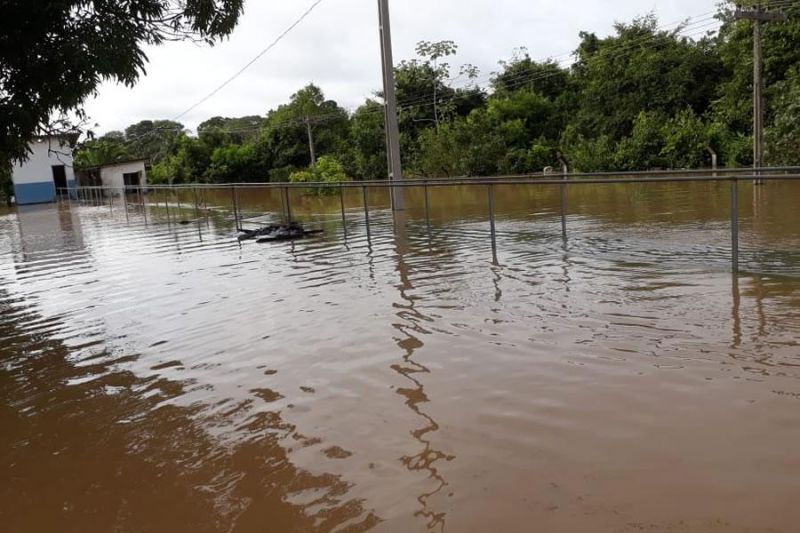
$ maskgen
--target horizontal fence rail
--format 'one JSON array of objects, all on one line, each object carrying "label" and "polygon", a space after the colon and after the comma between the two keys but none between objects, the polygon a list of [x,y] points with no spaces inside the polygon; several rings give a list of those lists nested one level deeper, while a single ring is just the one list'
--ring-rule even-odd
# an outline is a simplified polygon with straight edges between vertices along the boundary
[{"label": "horizontal fence rail", "polygon": [[[648,171],[601,173],[531,174],[488,177],[459,177],[413,178],[398,181],[376,180],[333,182],[258,182],[167,184],[147,184],[146,189],[184,189],[207,188],[217,189],[226,187],[249,188],[287,188],[294,189],[317,188],[358,188],[363,187],[380,188],[467,185],[561,184],[565,181],[576,184],[630,183],[659,182],[707,181],[750,180],[800,179],[800,167],[766,167],[761,169],[690,170],[676,171]],[[97,188],[106,190],[114,187],[90,186],[78,186],[78,188]],[[128,190],[135,191],[138,186],[128,186]]]},{"label": "horizontal fence rail", "polygon": [[[326,189],[340,192],[341,218],[347,235],[344,190],[361,189],[367,236],[371,240],[368,189],[391,189],[396,191],[423,187],[426,224],[430,229],[430,205],[428,188],[444,187],[481,186],[487,187],[487,197],[493,260],[497,264],[495,186],[558,186],[560,190],[560,215],[563,240],[567,241],[567,187],[585,185],[695,183],[702,182],[730,184],[731,254],[732,271],[739,272],[739,215],[738,210],[739,182],[752,180],[756,185],[771,181],[800,181],[800,167],[766,167],[758,168],[672,170],[589,173],[550,173],[485,177],[472,177],[416,178],[397,181],[362,181],[289,183],[285,182],[241,183],[153,184],[111,187],[78,185],[57,191],[59,199],[107,206],[113,212],[116,197],[128,220],[129,197],[135,197],[147,223],[147,198],[149,192],[191,192],[193,197],[188,206],[194,208],[195,217],[199,220],[201,210],[208,214],[209,209],[205,199],[208,191],[222,191],[230,195],[231,212],[237,228],[240,232],[245,219],[241,211],[240,191],[258,189],[279,190],[281,194],[281,214],[287,222],[292,222],[291,190]],[[168,197],[159,202],[154,199],[150,205],[163,206],[169,224],[173,221]],[[178,211],[183,207],[178,195]]]}]

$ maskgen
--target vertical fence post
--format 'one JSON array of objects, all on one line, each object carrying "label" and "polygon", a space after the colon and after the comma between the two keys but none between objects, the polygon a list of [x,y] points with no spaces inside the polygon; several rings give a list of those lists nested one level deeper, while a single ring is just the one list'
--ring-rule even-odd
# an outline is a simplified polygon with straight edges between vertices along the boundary
[{"label": "vertical fence post", "polygon": [[235,186],[232,185],[230,190],[231,194],[231,198],[233,215],[236,229],[238,231],[239,226],[238,225],[238,217],[237,204],[236,199]]},{"label": "vertical fence post", "polygon": [[344,186],[340,184],[339,188],[341,213],[343,231],[344,239],[347,240],[347,225],[345,204],[344,191]]},{"label": "vertical fence post", "polygon": [[495,211],[495,194],[494,185],[488,185],[488,194],[489,212],[491,235],[491,237],[493,264],[498,265],[497,251],[496,234]]},{"label": "vertical fence post", "polygon": [[[567,202],[567,185],[560,185],[560,202],[561,218],[562,234],[562,238],[565,242],[567,239],[567,222],[566,218]],[[565,181],[568,180],[568,170],[566,166],[564,166],[563,169],[562,179]]]},{"label": "vertical fence post", "polygon": [[289,188],[288,186],[283,188],[283,193],[285,213],[286,220],[288,224],[292,224],[292,214],[291,201]]},{"label": "vertical fence post", "polygon": [[168,225],[171,225],[171,219],[169,207],[169,189],[165,189],[165,196],[164,200],[166,212],[167,217]]},{"label": "vertical fence post", "polygon": [[368,241],[371,241],[371,236],[370,221],[368,199],[368,194],[366,186],[362,186],[362,192],[364,208],[366,228]]},{"label": "vertical fence post", "polygon": [[732,253],[731,257],[732,263],[732,270],[735,274],[739,272],[739,235],[738,196],[738,179],[734,176],[731,180],[731,225],[732,247]]},{"label": "vertical fence post", "polygon": [[429,190],[427,182],[424,185],[424,204],[425,210],[426,222],[428,233],[430,233],[431,227],[430,211],[429,200]]},{"label": "vertical fence post", "polygon": [[113,214],[113,207],[114,193],[114,189],[109,187],[108,191],[109,195],[109,204],[110,214],[114,215]]},{"label": "vertical fence post", "polygon": [[139,187],[139,193],[141,200],[142,211],[144,219],[145,226],[149,225],[148,224],[147,210],[146,199],[146,195],[147,197],[146,191],[143,195],[141,184]]},{"label": "vertical fence post", "polygon": [[126,185],[123,189],[123,207],[125,211],[126,223],[130,223],[128,209],[127,197],[127,194],[128,190]]},{"label": "vertical fence post", "polygon": [[241,230],[243,227],[243,218],[239,196],[239,188],[234,185],[234,193],[236,209],[236,226],[237,230]]},{"label": "vertical fence post", "polygon": [[198,192],[196,187],[193,187],[194,204],[194,208],[195,216],[196,221],[199,221],[199,203]]}]

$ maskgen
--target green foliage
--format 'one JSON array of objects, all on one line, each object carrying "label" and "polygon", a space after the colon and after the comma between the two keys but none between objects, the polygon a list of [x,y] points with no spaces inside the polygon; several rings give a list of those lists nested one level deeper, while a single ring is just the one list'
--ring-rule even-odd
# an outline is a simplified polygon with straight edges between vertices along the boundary
[{"label": "green foliage", "polygon": [[207,173],[208,178],[213,182],[246,182],[265,181],[268,176],[260,164],[255,146],[250,144],[237,145],[233,144],[216,149],[211,156],[211,163]]},{"label": "green foliage", "polygon": [[[342,164],[335,158],[331,156],[321,156],[315,167],[295,172],[290,175],[289,180],[292,183],[316,183],[335,184],[343,182],[349,179]],[[317,194],[332,194],[338,192],[338,188],[321,186],[314,189]]]},{"label": "green foliage", "polygon": [[596,172],[616,169],[616,143],[607,135],[600,135],[596,137],[587,137],[579,133],[573,125],[566,128],[561,138],[561,146],[565,153],[571,170],[581,172]]},{"label": "green foliage", "polygon": [[0,161],[0,202],[9,203],[12,195],[13,197],[12,168],[10,164],[5,164]]},{"label": "green foliage", "polygon": [[578,53],[578,64],[575,71],[575,81],[581,103],[576,111],[576,125],[584,135],[608,135],[617,140],[632,134],[635,121],[640,113],[658,112],[671,116],[688,106],[701,115],[715,99],[717,85],[723,70],[718,57],[710,41],[706,40],[695,42],[679,35],[678,30],[671,32],[661,31],[654,16],[650,15],[628,24],[616,24],[617,35],[599,41],[593,34],[584,34]]},{"label": "green foliage", "polygon": [[351,149],[354,167],[353,173],[358,179],[369,180],[387,179],[388,177],[383,106],[374,100],[369,100],[356,110],[352,118],[350,131]]},{"label": "green foliage", "polygon": [[[459,47],[452,41],[418,42],[417,57],[399,63],[395,69],[403,165],[407,176],[477,176],[538,173],[566,162],[571,170],[585,172],[710,166],[714,154],[720,166],[743,166],[752,164],[752,24],[733,20],[730,1],[722,6],[718,15],[724,24],[719,36],[684,37],[679,30],[662,31],[653,15],[616,25],[614,34],[603,38],[583,32],[573,65],[567,69],[552,61],[537,62],[523,49],[516,50],[509,61],[501,61],[487,91],[476,84],[477,68],[463,64],[455,77],[451,63]],[[164,182],[211,181],[337,182],[347,176],[357,179],[387,179],[384,109],[379,93],[351,113],[327,98],[319,87],[310,84],[296,92],[287,103],[269,111],[265,117],[211,118],[200,125],[197,138],[186,135],[182,125],[168,121],[146,121],[83,145],[77,160],[81,166],[115,160],[127,153],[152,159],[154,166],[150,178]],[[800,42],[800,7],[789,7],[790,21],[765,25],[764,39],[767,91],[767,162],[774,164],[800,164]]]},{"label": "green foliage", "polygon": [[97,139],[90,139],[80,144],[76,149],[74,153],[74,164],[77,169],[85,169],[131,159],[134,158],[125,141],[125,135],[120,132],[109,132],[109,133]]},{"label": "green foliage", "polygon": [[770,164],[779,165],[800,165],[800,66],[792,69],[788,77],[777,85],[776,89],[777,97],[775,103],[775,110],[773,123],[766,131],[767,159]]},{"label": "green foliage", "polygon": [[560,67],[557,63],[550,61],[540,63],[533,60],[529,55],[527,49],[522,48],[515,50],[511,60],[498,62],[503,71],[495,74],[492,80],[492,85],[497,93],[506,93],[523,90],[537,93],[554,101],[562,95],[569,83],[569,71]]},{"label": "green foliage", "polygon": [[0,162],[26,159],[29,143],[35,135],[74,129],[69,113],[85,118],[82,108],[86,98],[95,93],[102,82],[110,80],[132,87],[143,73],[147,60],[145,47],[171,40],[201,38],[210,43],[231,33],[243,9],[243,0],[186,0],[180,3],[169,0],[86,1],[82,0],[4,0],[0,23]]},{"label": "green foliage", "polygon": [[128,151],[136,158],[148,159],[153,163],[158,163],[176,149],[179,141],[185,132],[182,124],[167,120],[146,120],[130,126],[125,131],[125,137]]},{"label": "green foliage", "polygon": [[311,165],[311,141],[316,154],[335,154],[347,149],[350,125],[348,113],[334,101],[326,100],[321,89],[312,84],[305,87],[293,95],[290,102],[268,113],[263,129],[255,142],[259,156],[266,167],[273,168],[303,168]]}]

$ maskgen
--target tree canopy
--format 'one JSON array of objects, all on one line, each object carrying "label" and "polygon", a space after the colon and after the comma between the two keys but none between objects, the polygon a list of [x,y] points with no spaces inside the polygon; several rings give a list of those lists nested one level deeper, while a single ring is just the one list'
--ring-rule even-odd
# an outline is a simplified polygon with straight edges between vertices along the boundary
[{"label": "tree canopy", "polygon": [[[516,49],[487,78],[489,83],[481,87],[477,68],[458,61],[458,45],[451,41],[421,41],[416,48],[417,56],[400,61],[395,68],[403,164],[407,176],[467,176],[534,173],[566,163],[577,172],[705,167],[714,159],[724,166],[740,166],[752,164],[752,22],[734,20],[730,2],[718,11],[721,31],[708,34],[704,24],[687,24],[664,30],[652,14],[616,25],[610,36],[584,32],[571,61],[534,60],[526,49]],[[286,103],[259,116],[235,118],[214,117],[203,123],[194,137],[177,124],[165,122],[142,123],[127,129],[122,138],[130,141],[140,129],[157,129],[160,133],[140,142],[127,142],[125,149],[152,159],[154,179],[165,181],[271,181],[303,180],[330,174],[357,179],[387,179],[383,102],[380,91],[350,112],[325,96],[323,89],[312,84],[298,90]],[[764,38],[767,109],[767,162],[771,164],[800,164],[800,51],[800,6],[784,7],[790,20],[765,25]],[[101,158],[114,157],[120,134],[110,134],[83,147]],[[325,172],[314,168],[325,157]]]},{"label": "tree canopy", "polygon": [[47,0],[4,0],[0,20],[0,162],[24,159],[31,139],[36,135],[74,129],[73,115],[79,120],[86,118],[81,108],[88,96],[92,95],[103,81],[113,80],[131,87],[144,72],[148,60],[143,47],[173,40],[196,39],[211,43],[230,34],[242,13],[244,0],[129,0],[123,1]]}]

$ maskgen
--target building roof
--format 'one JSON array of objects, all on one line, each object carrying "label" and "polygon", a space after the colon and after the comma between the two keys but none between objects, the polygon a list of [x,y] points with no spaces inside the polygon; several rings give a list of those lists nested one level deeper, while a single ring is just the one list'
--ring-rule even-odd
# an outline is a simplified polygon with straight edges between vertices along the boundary
[{"label": "building roof", "polygon": [[141,162],[145,164],[145,165],[149,163],[149,159],[140,158],[138,159],[131,159],[113,162],[101,165],[83,168],[82,170],[87,171],[108,168]]},{"label": "building roof", "polygon": [[78,140],[80,133],[75,132],[73,133],[64,132],[64,133],[41,135],[37,135],[32,138],[32,142],[42,142],[57,141],[63,145],[70,145],[70,147],[74,147]]}]

